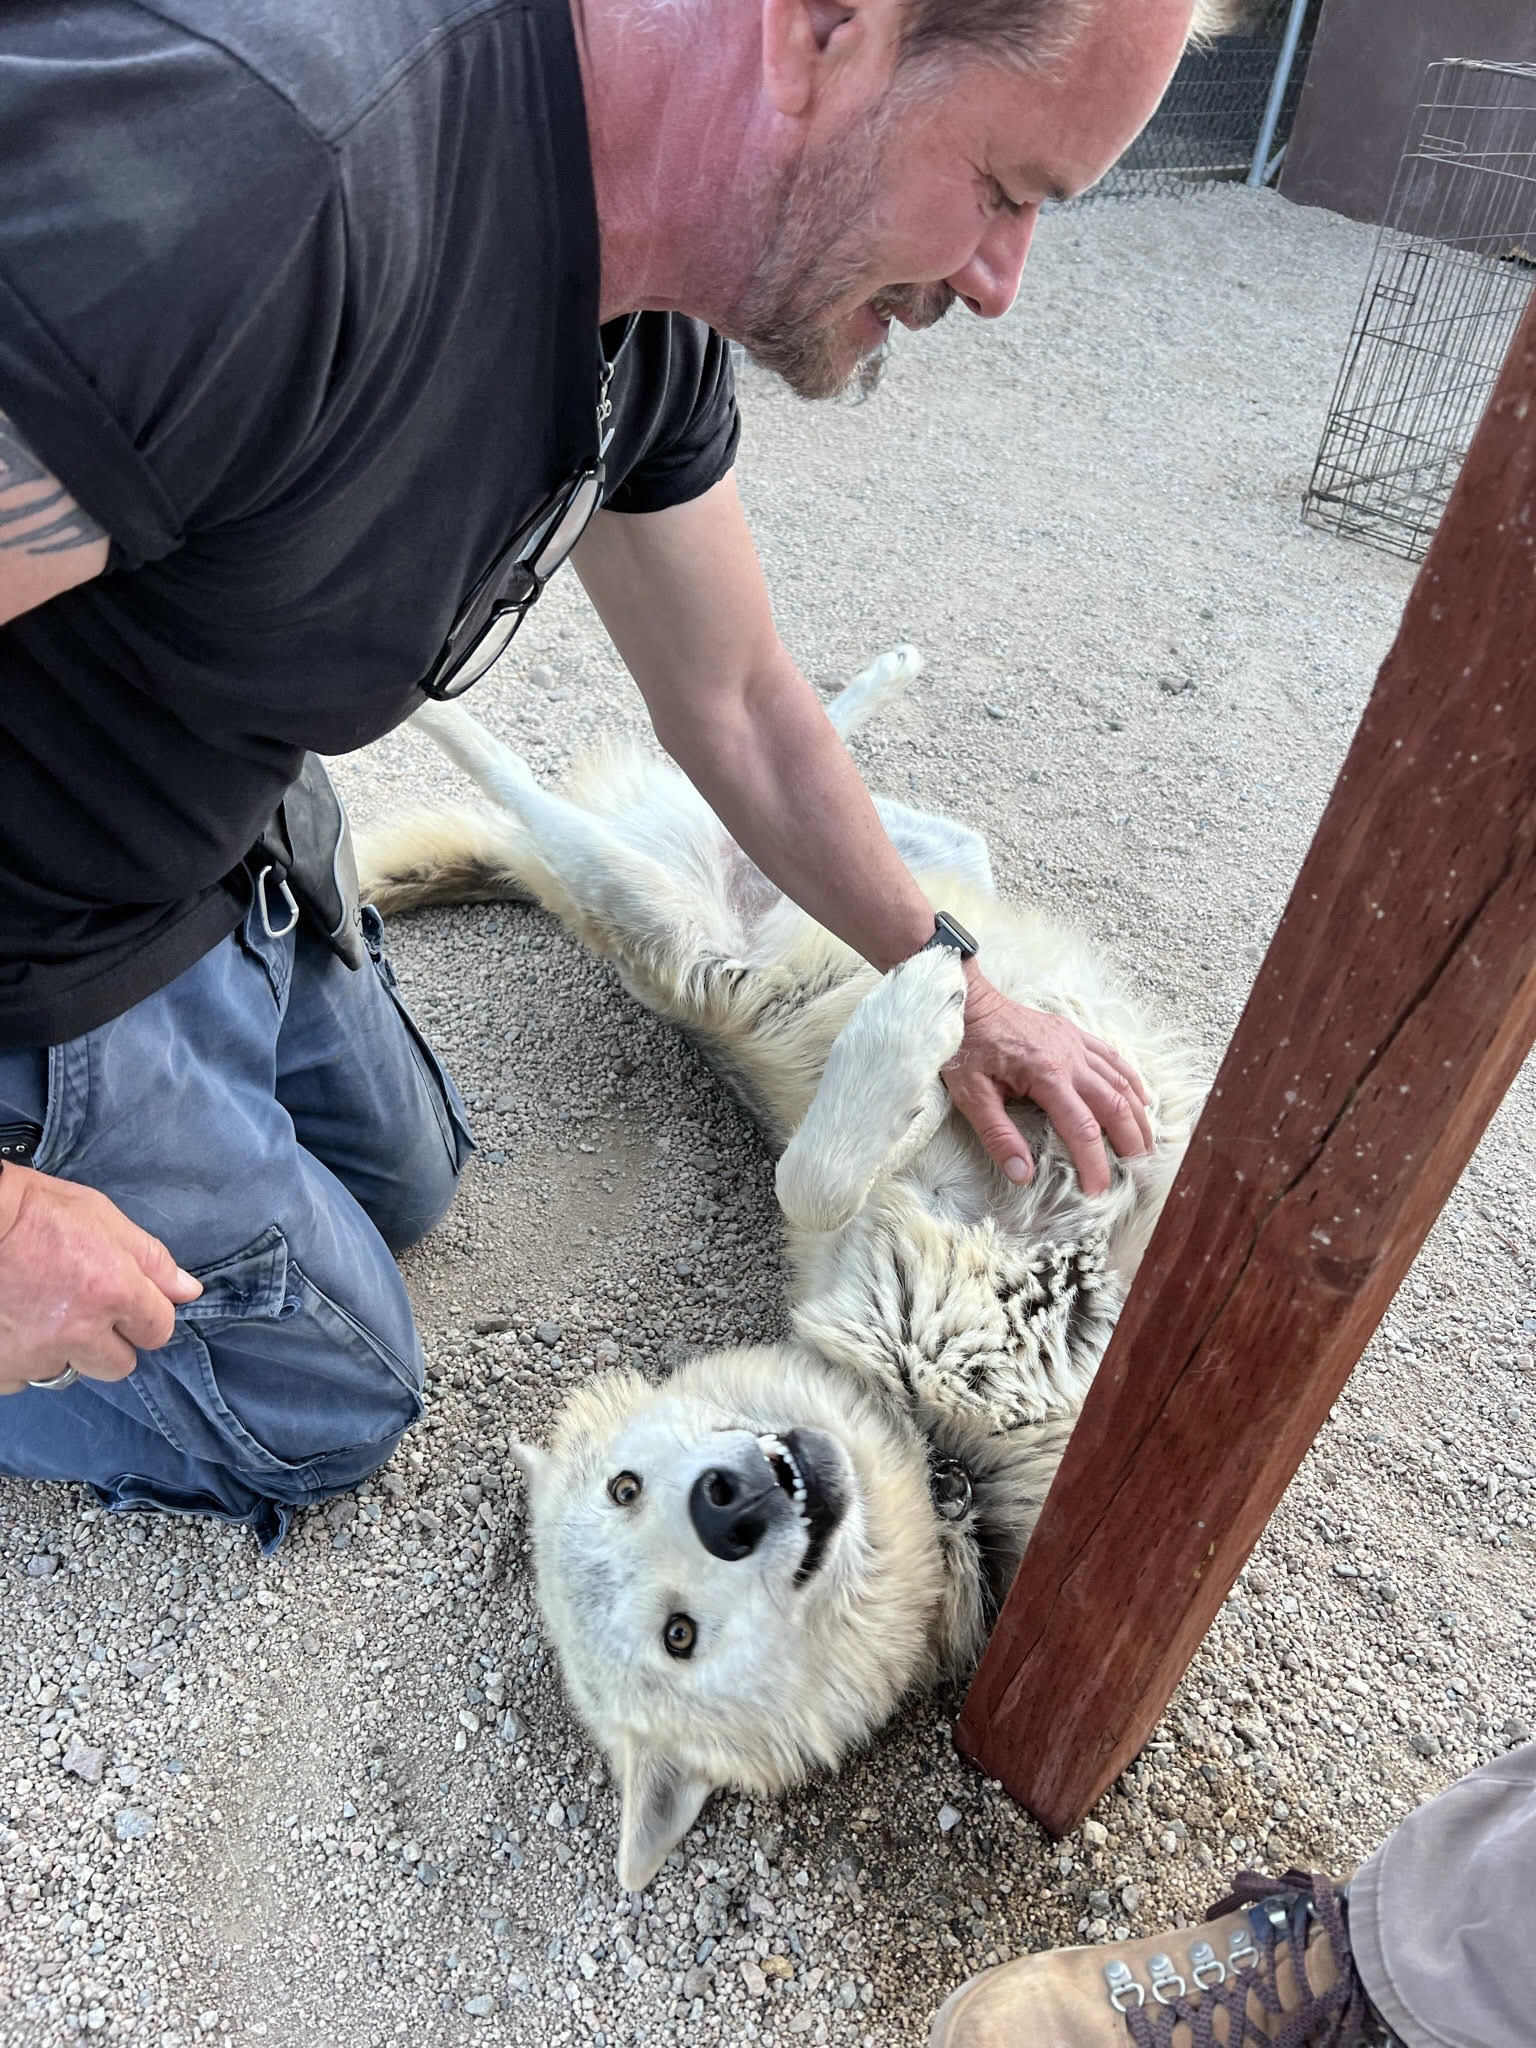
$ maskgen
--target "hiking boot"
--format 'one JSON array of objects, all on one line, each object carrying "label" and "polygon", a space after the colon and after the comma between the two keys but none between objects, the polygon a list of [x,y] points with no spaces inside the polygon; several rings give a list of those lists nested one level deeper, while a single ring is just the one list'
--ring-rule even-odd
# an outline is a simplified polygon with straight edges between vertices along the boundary
[{"label": "hiking boot", "polygon": [[933,2023],[929,2048],[1401,2048],[1367,2003],[1349,1950],[1346,1897],[1326,1878],[1292,1870],[1279,1880],[1244,1871],[1204,1925],[1135,1941],[1046,1952],[981,1972],[949,1999]]}]

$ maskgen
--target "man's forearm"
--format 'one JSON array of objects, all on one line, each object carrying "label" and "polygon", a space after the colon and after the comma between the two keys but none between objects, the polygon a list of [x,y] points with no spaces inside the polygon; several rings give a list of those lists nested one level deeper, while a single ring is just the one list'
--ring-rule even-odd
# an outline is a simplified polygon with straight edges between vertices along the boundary
[{"label": "man's forearm", "polygon": [[[732,477],[692,501],[644,516],[600,512],[575,553],[577,569],[647,702],[658,736],[746,852],[785,894],[883,971],[914,953],[933,933],[932,911],[879,821],[873,802],[818,700],[782,646]],[[1111,1178],[1100,1132],[1107,1130],[1122,1157],[1144,1150],[1151,1142],[1141,1083],[1113,1048],[1084,1034],[1066,1019],[1033,1012],[1005,999],[970,960],[964,1043],[944,1074],[954,1098],[1003,1172],[1020,1181],[1031,1171],[1027,1146],[1006,1110],[1009,1098],[1037,1100],[1067,1141],[1087,1193],[1101,1193]]]},{"label": "man's forearm", "polygon": [[757,866],[788,896],[882,971],[908,957],[933,934],[933,911],[886,833],[864,783],[810,684],[781,648],[710,718],[656,716],[657,736]]},{"label": "man's forearm", "polygon": [[762,574],[731,476],[696,500],[651,515],[598,514],[574,555],[582,579],[647,702],[658,737],[756,864],[794,901],[883,970],[910,955],[933,933],[932,913],[882,827],[867,790],[811,687],[779,640]]}]

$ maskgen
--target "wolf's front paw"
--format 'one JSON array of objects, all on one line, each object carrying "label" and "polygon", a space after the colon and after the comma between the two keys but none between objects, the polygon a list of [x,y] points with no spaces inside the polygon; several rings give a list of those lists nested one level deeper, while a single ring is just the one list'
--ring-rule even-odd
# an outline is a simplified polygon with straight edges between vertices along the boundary
[{"label": "wolf's front paw", "polygon": [[942,1121],[949,1101],[939,1072],[958,1049],[963,1036],[966,987],[961,961],[950,948],[922,951],[887,974],[856,1009],[834,1043],[812,1104],[778,1164],[775,1189],[788,1220],[818,1233],[839,1229],[860,1211],[876,1181],[905,1167]]}]

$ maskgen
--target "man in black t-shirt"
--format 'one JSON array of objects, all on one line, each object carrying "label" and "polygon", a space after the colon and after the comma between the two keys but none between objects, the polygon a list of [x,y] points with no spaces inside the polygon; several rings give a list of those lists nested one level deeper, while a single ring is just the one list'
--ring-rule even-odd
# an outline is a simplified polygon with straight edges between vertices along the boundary
[{"label": "man in black t-shirt", "polygon": [[[756,863],[808,911],[883,968],[927,942],[934,922],[809,687],[780,643],[730,472],[738,430],[725,334],[811,397],[855,376],[894,320],[924,327],[958,301],[990,318],[1011,304],[1039,206],[1098,177],[1147,118],[1185,42],[1194,0],[389,0],[338,11],[315,0],[11,0],[0,28],[0,1160],[0,1392],[0,1471],[91,1480],[113,1504],[208,1509],[278,1538],[289,1507],[354,1482],[389,1452],[418,1407],[420,1348],[388,1254],[446,1207],[468,1143],[454,1090],[398,1006],[371,927],[351,967],[300,924],[270,823],[307,754],[357,748],[407,718],[425,687],[456,687],[600,499],[574,560],[669,749]],[[971,961],[967,1035],[950,1087],[1003,1172],[1031,1170],[1005,1099],[1031,1095],[1063,1131],[1088,1189],[1108,1184],[1103,1134],[1124,1155],[1149,1142],[1137,1077],[1068,1023],[1006,1004]]]}]

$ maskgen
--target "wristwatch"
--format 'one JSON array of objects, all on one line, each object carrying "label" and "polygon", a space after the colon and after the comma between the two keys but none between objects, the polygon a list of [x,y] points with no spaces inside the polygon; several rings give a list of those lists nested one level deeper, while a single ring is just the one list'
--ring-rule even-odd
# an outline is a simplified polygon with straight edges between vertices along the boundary
[{"label": "wristwatch", "polygon": [[978,944],[974,937],[947,912],[940,910],[935,913],[935,931],[920,950],[927,950],[939,947],[949,948],[959,953],[962,959],[970,959],[978,953]]}]

